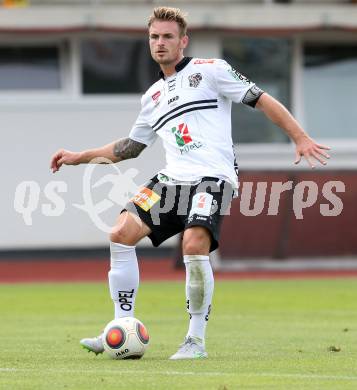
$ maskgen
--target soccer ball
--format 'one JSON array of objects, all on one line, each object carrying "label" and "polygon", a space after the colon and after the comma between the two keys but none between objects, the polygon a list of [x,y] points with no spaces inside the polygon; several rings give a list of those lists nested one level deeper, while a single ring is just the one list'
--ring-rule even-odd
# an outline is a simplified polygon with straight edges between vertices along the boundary
[{"label": "soccer ball", "polygon": [[149,342],[149,335],[144,324],[134,317],[124,317],[113,320],[106,325],[103,335],[103,341],[104,349],[111,358],[116,359],[140,359],[144,354]]}]

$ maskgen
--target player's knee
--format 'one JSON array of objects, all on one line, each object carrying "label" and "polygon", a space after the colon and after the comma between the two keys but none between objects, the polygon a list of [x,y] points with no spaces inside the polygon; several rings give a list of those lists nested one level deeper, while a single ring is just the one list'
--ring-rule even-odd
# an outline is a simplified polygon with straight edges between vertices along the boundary
[{"label": "player's knee", "polygon": [[201,254],[204,255],[208,254],[210,247],[211,240],[209,232],[204,228],[199,228],[197,229],[193,228],[185,231],[183,242],[183,253],[186,255],[197,255]]},{"label": "player's knee", "polygon": [[112,229],[110,236],[110,241],[120,244],[133,246],[137,244],[140,239],[147,234],[142,224],[140,219],[130,214],[131,213],[123,212],[119,217],[115,225]]},{"label": "player's knee", "polygon": [[187,255],[194,255],[201,254],[202,250],[202,242],[201,244],[198,240],[192,239],[190,239],[183,242],[183,253]]},{"label": "player's knee", "polygon": [[127,241],[127,235],[124,228],[119,228],[117,229],[113,229],[113,230],[110,234],[110,241],[115,243],[122,244]]},{"label": "player's knee", "polygon": [[122,226],[115,226],[112,230],[111,234],[110,235],[110,241],[116,243],[126,245],[135,245],[136,243],[134,239],[133,240],[133,235],[130,231],[125,225],[120,225]]}]

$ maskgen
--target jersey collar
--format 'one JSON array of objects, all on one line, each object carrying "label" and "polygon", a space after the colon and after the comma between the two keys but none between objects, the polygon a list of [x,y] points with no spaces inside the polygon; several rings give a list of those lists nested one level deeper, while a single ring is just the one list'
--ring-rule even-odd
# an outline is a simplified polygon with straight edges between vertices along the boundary
[{"label": "jersey collar", "polygon": [[[178,72],[184,69],[192,59],[192,57],[185,57],[177,64],[176,64],[175,68],[176,72]],[[160,78],[165,79],[164,73],[160,69],[159,74]]]}]

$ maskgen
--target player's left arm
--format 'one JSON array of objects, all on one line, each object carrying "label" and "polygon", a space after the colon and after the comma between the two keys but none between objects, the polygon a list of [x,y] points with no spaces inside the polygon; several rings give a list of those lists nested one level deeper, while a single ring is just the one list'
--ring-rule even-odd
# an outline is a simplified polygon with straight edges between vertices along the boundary
[{"label": "player's left arm", "polygon": [[298,164],[301,160],[302,155],[307,161],[312,169],[315,167],[315,160],[324,165],[326,164],[326,159],[331,158],[326,151],[330,149],[329,147],[315,142],[303,129],[297,121],[287,109],[282,104],[267,93],[263,93],[257,101],[255,107],[263,112],[271,121],[284,130],[289,137],[293,140],[296,146],[296,157],[295,164]]}]

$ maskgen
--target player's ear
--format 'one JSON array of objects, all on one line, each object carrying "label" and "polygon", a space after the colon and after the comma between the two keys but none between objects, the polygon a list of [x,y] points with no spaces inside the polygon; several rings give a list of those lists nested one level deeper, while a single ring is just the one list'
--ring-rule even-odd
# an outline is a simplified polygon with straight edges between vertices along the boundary
[{"label": "player's ear", "polygon": [[188,45],[189,41],[189,37],[186,35],[182,37],[181,42],[181,49],[185,49]]}]

